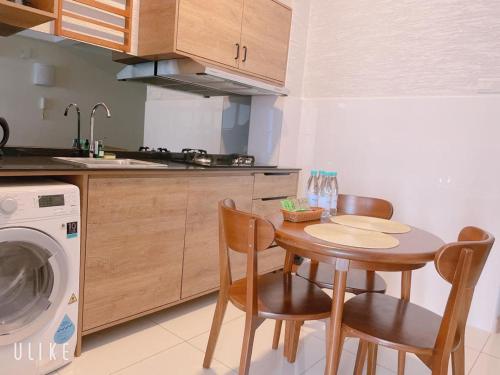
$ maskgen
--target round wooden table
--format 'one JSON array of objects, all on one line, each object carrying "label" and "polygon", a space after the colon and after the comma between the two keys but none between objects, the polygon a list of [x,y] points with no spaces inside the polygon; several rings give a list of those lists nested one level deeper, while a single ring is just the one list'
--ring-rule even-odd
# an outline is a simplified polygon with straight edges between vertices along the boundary
[{"label": "round wooden table", "polygon": [[[291,259],[291,255],[298,255],[315,261],[328,263],[334,266],[332,307],[330,323],[328,327],[328,350],[326,356],[326,363],[325,374],[330,375],[336,374],[340,355],[340,337],[347,276],[347,271],[351,268],[363,269],[369,271],[396,271],[403,272],[402,283],[402,298],[408,300],[411,283],[411,271],[423,267],[427,263],[434,260],[436,254],[444,244],[440,238],[426,231],[413,227],[410,232],[403,234],[391,234],[401,242],[398,246],[390,249],[371,249],[350,247],[327,242],[311,236],[304,231],[305,226],[322,223],[320,220],[301,223],[295,223],[284,221],[281,213],[267,218],[274,224],[276,231],[276,243],[287,251],[287,260]],[[330,222],[328,219],[322,222]]]}]

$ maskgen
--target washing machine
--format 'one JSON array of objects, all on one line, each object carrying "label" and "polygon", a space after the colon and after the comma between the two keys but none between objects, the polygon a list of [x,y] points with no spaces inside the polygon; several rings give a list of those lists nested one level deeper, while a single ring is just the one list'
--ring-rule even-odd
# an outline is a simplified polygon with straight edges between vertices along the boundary
[{"label": "washing machine", "polygon": [[34,375],[47,374],[73,361],[77,337],[80,249],[80,206],[79,189],[75,186],[53,180],[25,180],[0,178],[0,371],[1,375]]}]

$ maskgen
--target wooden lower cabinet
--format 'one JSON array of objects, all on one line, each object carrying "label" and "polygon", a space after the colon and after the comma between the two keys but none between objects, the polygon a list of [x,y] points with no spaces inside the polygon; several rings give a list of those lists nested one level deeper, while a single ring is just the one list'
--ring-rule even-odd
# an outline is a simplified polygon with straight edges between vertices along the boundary
[{"label": "wooden lower cabinet", "polygon": [[[182,288],[182,299],[219,287],[219,255],[218,216],[218,204],[221,199],[230,198],[234,200],[238,209],[250,212],[252,207],[252,196],[254,176],[241,176],[201,177],[189,178],[187,215],[186,222],[186,231]],[[231,265],[233,269],[233,274],[241,277],[241,272],[245,267],[245,258],[234,252],[231,256]]]},{"label": "wooden lower cabinet", "polygon": [[83,315],[83,332],[180,300],[181,295],[181,285],[187,199],[187,180],[182,178],[90,178],[88,193],[88,210]]},{"label": "wooden lower cabinet", "polygon": [[[217,289],[220,283],[219,259],[218,206],[220,200],[230,198],[235,201],[238,209],[263,216],[279,212],[280,198],[255,199],[254,181],[260,192],[265,191],[265,186],[276,184],[278,195],[296,194],[296,176],[249,174],[193,177],[89,177],[83,296],[83,333],[90,333],[182,301]],[[259,273],[265,273],[284,267],[284,250],[276,247],[259,253]],[[246,255],[230,251],[233,280],[238,280],[246,275]]]}]

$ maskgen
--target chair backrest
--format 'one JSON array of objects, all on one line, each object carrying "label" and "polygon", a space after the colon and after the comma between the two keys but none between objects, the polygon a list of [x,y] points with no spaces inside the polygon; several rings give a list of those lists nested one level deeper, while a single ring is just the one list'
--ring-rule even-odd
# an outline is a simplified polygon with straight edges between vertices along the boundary
[{"label": "chair backrest", "polygon": [[435,346],[436,351],[445,353],[449,352],[457,340],[464,340],[463,333],[466,324],[475,287],[478,281],[490,252],[495,240],[491,234],[477,227],[465,227],[459,234],[458,241],[443,246],[435,258],[435,266],[441,277],[452,284],[445,311]]},{"label": "chair backrest", "polygon": [[[254,242],[256,252],[257,251],[268,249],[274,240],[275,231],[273,225],[268,221],[258,216],[237,210],[234,201],[227,199],[219,202],[220,210],[220,222],[223,227],[224,238],[227,245],[232,250],[242,253],[246,253],[252,248],[250,242]],[[252,234],[250,231],[251,225],[255,226],[255,238],[251,239]]]},{"label": "chair backrest", "polygon": [[383,199],[350,195],[339,194],[337,208],[339,213],[354,215],[359,215],[375,217],[385,219],[391,219],[393,214],[393,206],[390,202]]},{"label": "chair backrest", "polygon": [[253,315],[257,313],[258,306],[257,299],[258,290],[257,286],[258,268],[258,262],[257,253],[270,247],[274,240],[275,234],[274,226],[268,221],[258,216],[237,210],[234,201],[229,198],[219,202],[219,252],[220,274],[220,293],[228,293],[229,288],[232,283],[231,268],[229,253],[229,248],[240,253],[246,253],[247,257],[246,285],[247,291],[247,299],[246,304],[248,313]]}]

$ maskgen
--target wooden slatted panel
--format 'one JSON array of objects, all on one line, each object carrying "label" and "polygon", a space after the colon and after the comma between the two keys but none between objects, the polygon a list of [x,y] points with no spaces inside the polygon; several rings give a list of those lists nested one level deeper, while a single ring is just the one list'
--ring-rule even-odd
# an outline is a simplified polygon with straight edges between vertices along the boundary
[{"label": "wooden slatted panel", "polygon": [[133,0],[60,0],[58,18],[56,25],[56,30],[58,35],[120,51],[129,52],[131,47],[131,28],[132,6]]}]

